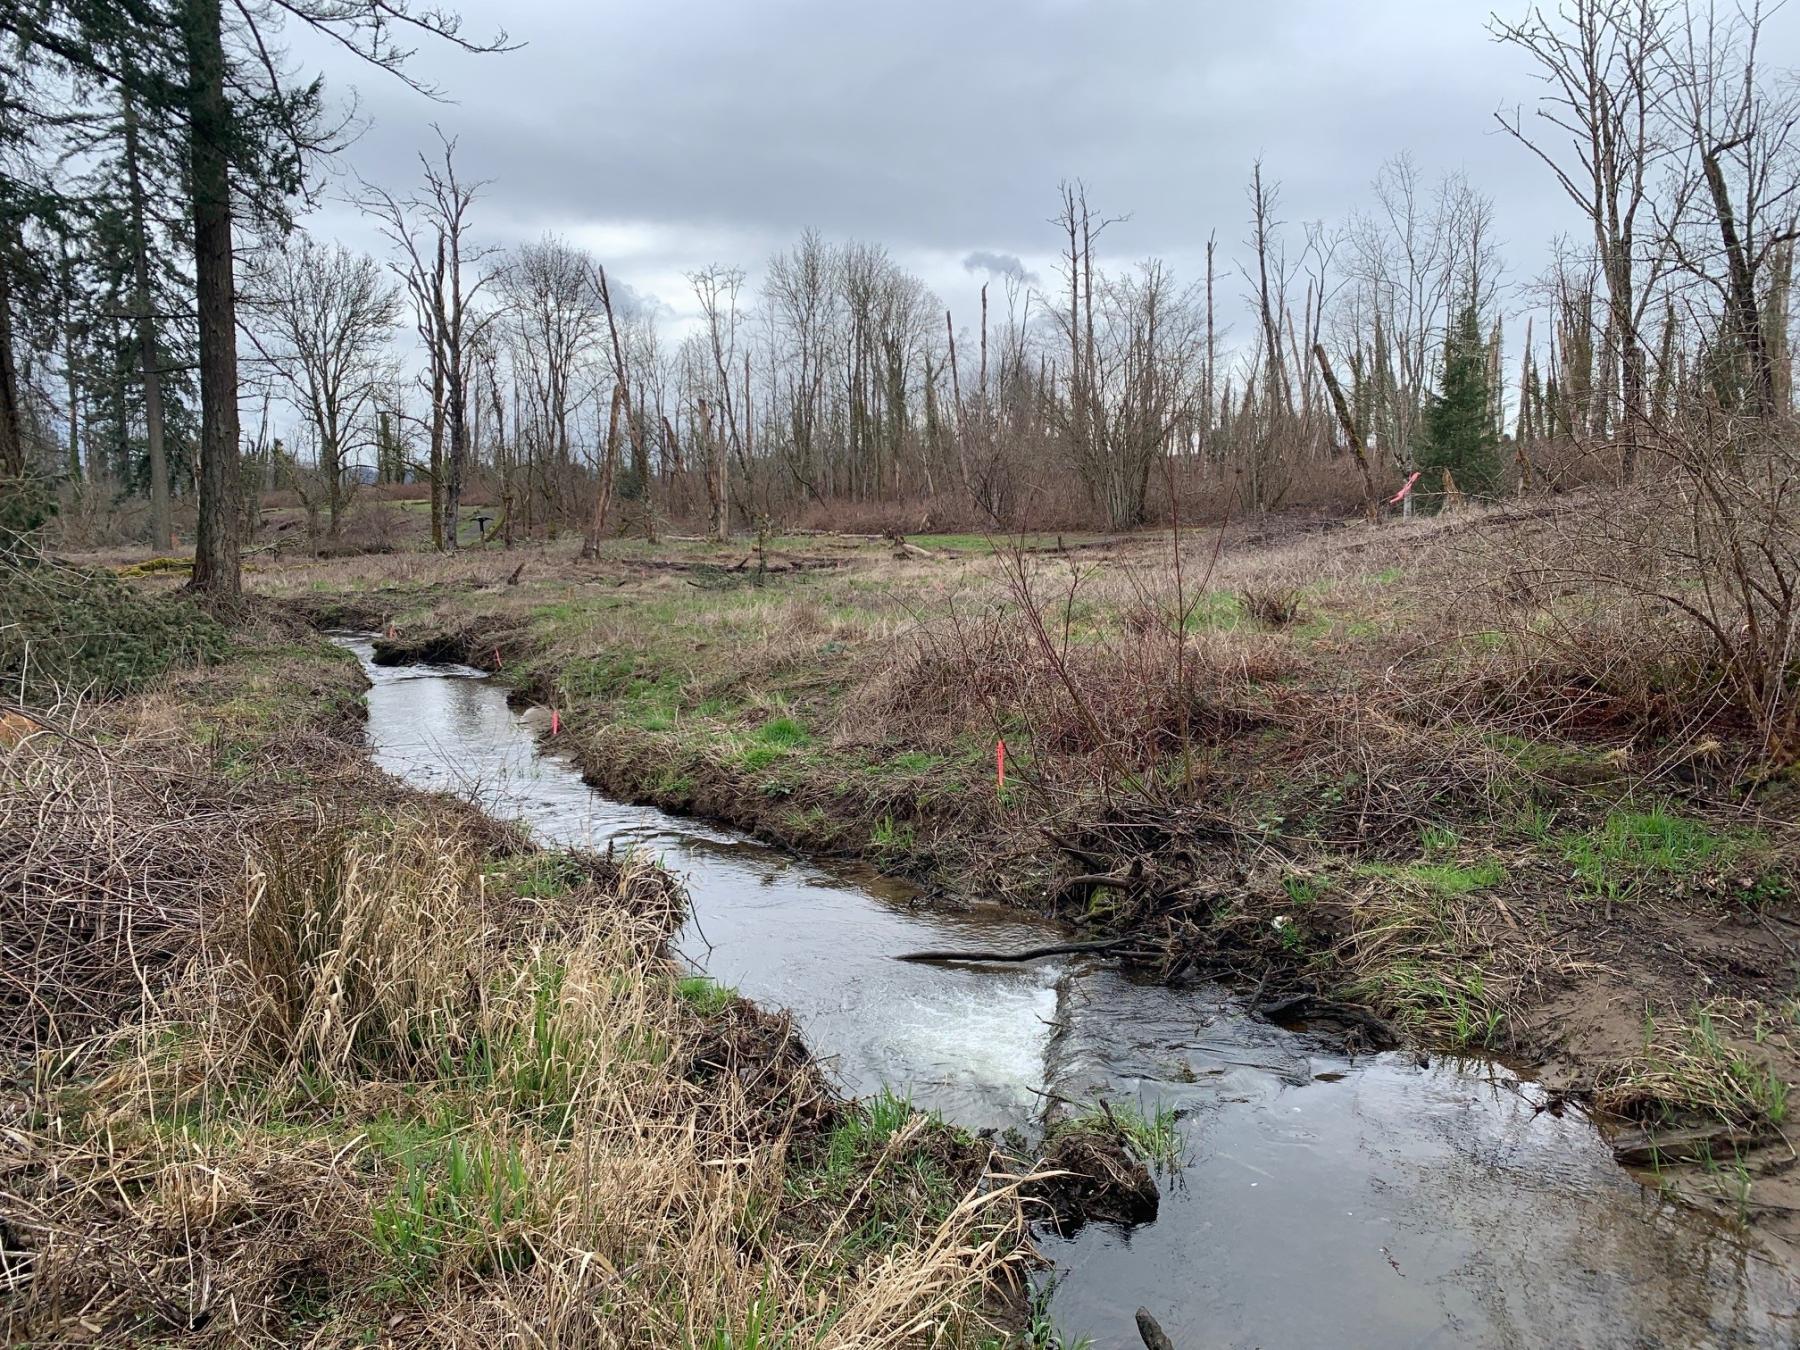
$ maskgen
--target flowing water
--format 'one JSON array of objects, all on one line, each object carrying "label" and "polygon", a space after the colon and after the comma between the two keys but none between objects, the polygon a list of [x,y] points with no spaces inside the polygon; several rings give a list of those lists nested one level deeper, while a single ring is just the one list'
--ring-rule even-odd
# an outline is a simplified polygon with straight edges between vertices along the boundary
[{"label": "flowing water", "polygon": [[540,741],[544,718],[508,708],[504,687],[462,666],[375,668],[366,640],[345,638],[369,671],[368,739],[381,766],[416,785],[471,795],[495,816],[521,820],[546,844],[650,849],[687,880],[694,913],[677,942],[688,962],[764,1006],[791,1009],[812,1049],[849,1093],[891,1088],[969,1128],[1039,1128],[1048,1100],[1123,1099],[1179,1112],[1183,1163],[1164,1181],[1160,1218],[1128,1232],[1092,1225],[1072,1239],[1041,1239],[1058,1272],[1051,1307],[1059,1328],[1103,1347],[1138,1345],[1132,1312],[1147,1305],[1182,1350],[1212,1347],[1793,1345],[1800,1342],[1800,1281],[1722,1225],[1669,1203],[1619,1170],[1594,1126],[1575,1112],[1544,1112],[1540,1091],[1491,1062],[1421,1064],[1410,1054],[1347,1057],[1323,1042],[1254,1017],[1222,986],[1170,988],[1135,981],[1101,960],[1068,958],[1015,967],[931,966],[892,960],[910,949],[1039,946],[1051,929],[1016,912],[991,907],[945,914],[869,872],[818,866],[725,830],[602,797]]}]

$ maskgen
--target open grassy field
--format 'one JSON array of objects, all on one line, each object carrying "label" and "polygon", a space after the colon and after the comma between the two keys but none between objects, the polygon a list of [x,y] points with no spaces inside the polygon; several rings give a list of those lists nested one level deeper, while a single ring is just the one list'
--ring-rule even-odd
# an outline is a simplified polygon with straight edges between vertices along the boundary
[{"label": "open grassy field", "polygon": [[573,540],[541,548],[257,562],[254,591],[315,620],[390,630],[388,657],[443,656],[502,670],[526,698],[558,707],[567,746],[593,782],[618,795],[720,818],[799,848],[858,856],[956,894],[992,894],[1134,942],[1126,954],[1174,979],[1193,971],[1242,976],[1273,1007],[1341,1017],[1360,1035],[1515,1056],[1554,1085],[1668,1141],[1621,1145],[1679,1187],[1792,1238],[1796,1179],[1787,1139],[1789,1085],[1800,1080],[1794,767],[1758,743],[1688,627],[1585,582],[1575,551],[1593,510],[1577,500],[1373,526],[1301,519],[1121,538],[880,538],[816,535],[734,542],[609,540],[598,561],[578,561]]}]

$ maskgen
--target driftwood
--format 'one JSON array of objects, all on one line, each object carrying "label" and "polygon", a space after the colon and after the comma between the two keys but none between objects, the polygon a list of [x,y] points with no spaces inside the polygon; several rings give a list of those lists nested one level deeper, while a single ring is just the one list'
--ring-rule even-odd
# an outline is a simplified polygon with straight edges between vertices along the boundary
[{"label": "driftwood", "polygon": [[1134,870],[1124,873],[1096,873],[1080,875],[1063,880],[1058,886],[1054,896],[1057,901],[1088,896],[1100,889],[1126,890],[1134,886],[1141,877],[1137,874],[1139,870],[1134,863]]},{"label": "driftwood", "polygon": [[895,960],[914,963],[960,962],[977,963],[1019,963],[1056,955],[1104,952],[1122,947],[1132,940],[1127,938],[1116,938],[1100,941],[1057,944],[1011,952],[983,951],[923,951],[898,955]]},{"label": "driftwood", "polygon": [[1255,1011],[1271,1020],[1283,1019],[1331,1021],[1363,1032],[1370,1048],[1385,1048],[1400,1043],[1391,1024],[1365,1009],[1324,999],[1312,994],[1301,993],[1258,1004]]},{"label": "driftwood", "polygon": [[1728,1156],[1758,1141],[1754,1133],[1726,1126],[1714,1126],[1670,1129],[1628,1128],[1620,1131],[1612,1140],[1613,1156],[1626,1166],[1653,1167],[1666,1163],[1688,1162]]},{"label": "driftwood", "polygon": [[1150,1312],[1146,1308],[1140,1307],[1136,1310],[1135,1319],[1139,1334],[1147,1350],[1174,1350],[1173,1343]]}]

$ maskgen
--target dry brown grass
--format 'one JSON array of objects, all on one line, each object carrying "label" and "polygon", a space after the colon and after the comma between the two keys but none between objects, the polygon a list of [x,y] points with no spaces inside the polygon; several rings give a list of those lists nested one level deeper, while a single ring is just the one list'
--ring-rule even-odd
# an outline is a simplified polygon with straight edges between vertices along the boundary
[{"label": "dry brown grass", "polygon": [[[111,745],[49,732],[23,738],[0,767],[6,860],[7,1036],[26,1073],[4,1102],[0,1254],[8,1342],[463,1345],[738,1346],[758,1326],[769,1342],[870,1347],[974,1343],[991,1292],[1015,1279],[1023,1232],[1016,1192],[985,1175],[985,1154],[917,1118],[856,1162],[856,1183],[830,1212],[796,1200],[788,1181],[817,1167],[821,1140],[845,1115],[784,1023],[735,1002],[722,1011],[690,1001],[663,947],[683,901],[669,875],[638,859],[568,859],[510,851],[462,808],[404,795],[348,762],[326,772],[328,808],[291,794],[233,793],[151,707]],[[923,1148],[944,1167],[938,1192],[903,1200]],[[881,1245],[856,1237],[877,1203],[908,1216]]]}]

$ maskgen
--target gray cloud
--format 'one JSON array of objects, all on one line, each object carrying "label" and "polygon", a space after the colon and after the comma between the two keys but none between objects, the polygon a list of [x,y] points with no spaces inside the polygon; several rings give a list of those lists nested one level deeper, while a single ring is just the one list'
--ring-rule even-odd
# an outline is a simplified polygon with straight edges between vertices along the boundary
[{"label": "gray cloud", "polygon": [[994,279],[1009,278],[1035,285],[1039,279],[1037,273],[1027,268],[1021,259],[1015,254],[994,252],[985,250],[976,250],[968,253],[962,260],[962,266],[965,271],[974,274],[983,274]]},{"label": "gray cloud", "polygon": [[[1246,232],[1243,184],[1256,157],[1281,184],[1287,222],[1341,219],[1368,200],[1368,184],[1386,157],[1410,149],[1426,174],[1462,169],[1493,198],[1515,278],[1537,271],[1549,238],[1578,224],[1546,172],[1494,129],[1495,108],[1530,102],[1540,89],[1517,55],[1486,36],[1487,0],[1289,0],[1250,6],[1229,0],[922,0],[907,6],[846,4],[839,0],[693,0],[601,5],[585,0],[460,0],[468,33],[505,27],[527,46],[506,56],[478,56],[422,45],[415,70],[460,101],[435,105],[301,32],[289,35],[296,63],[325,71],[328,89],[355,85],[370,128],[348,155],[364,178],[398,186],[411,182],[434,120],[460,139],[464,171],[489,181],[475,225],[502,244],[554,229],[591,246],[620,278],[685,308],[684,272],[717,260],[756,269],[806,228],[882,243],[929,282],[961,318],[990,259],[1045,273],[1057,248],[1050,217],[1059,179],[1083,176],[1098,208],[1131,218],[1107,232],[1105,247],[1121,261],[1162,254],[1191,278],[1212,231],[1229,261]],[[1800,5],[1771,19],[1764,52],[1771,64],[1800,64]]]}]

